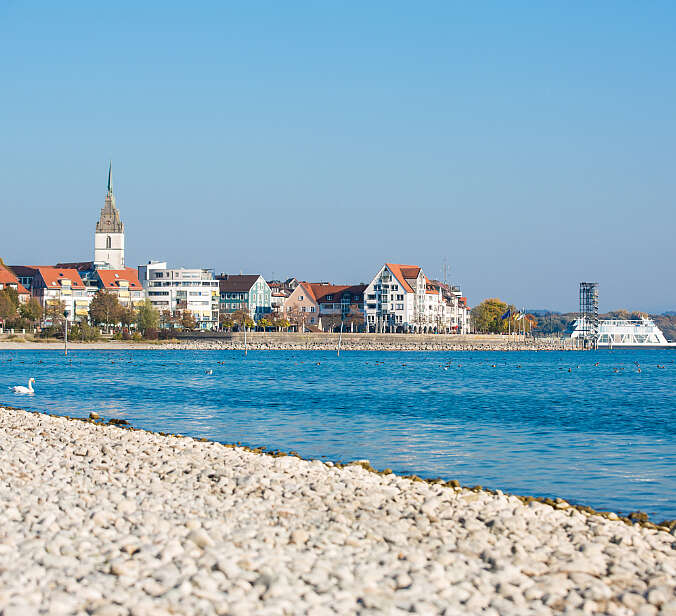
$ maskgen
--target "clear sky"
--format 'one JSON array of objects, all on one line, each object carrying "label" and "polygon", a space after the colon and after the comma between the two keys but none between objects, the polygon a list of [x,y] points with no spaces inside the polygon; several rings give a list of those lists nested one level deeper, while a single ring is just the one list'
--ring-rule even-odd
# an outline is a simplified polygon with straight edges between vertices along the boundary
[{"label": "clear sky", "polygon": [[601,282],[601,309],[629,308],[656,311],[676,308],[676,207],[676,2],[661,2],[377,2],[37,2],[0,0],[0,254],[7,262],[44,264],[93,258],[93,230],[104,199],[108,161],[112,158],[116,197],[127,232],[127,264],[134,266],[153,257],[178,265],[212,267],[218,271],[351,283],[367,282],[385,261],[421,264],[429,277],[440,277],[443,258],[473,305],[491,295],[532,308],[576,309],[579,280]]}]

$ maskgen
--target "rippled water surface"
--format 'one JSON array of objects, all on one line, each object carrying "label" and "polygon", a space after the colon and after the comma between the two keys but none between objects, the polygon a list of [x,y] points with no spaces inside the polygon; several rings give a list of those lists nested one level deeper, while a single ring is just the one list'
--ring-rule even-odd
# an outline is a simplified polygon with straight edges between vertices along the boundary
[{"label": "rippled water surface", "polygon": [[[297,452],[306,457],[343,461],[366,458],[377,468],[391,468],[396,472],[458,480],[465,485],[481,485],[527,495],[558,496],[599,509],[625,512],[642,509],[658,520],[676,518],[676,350],[571,352],[343,352],[339,358],[329,352],[250,351],[247,357],[237,351],[71,351],[67,358],[55,351],[0,351],[0,403],[53,413],[83,416],[94,410],[106,418],[126,418],[136,427]],[[37,379],[35,396],[19,396],[7,391],[5,386],[25,383],[31,375]]]}]

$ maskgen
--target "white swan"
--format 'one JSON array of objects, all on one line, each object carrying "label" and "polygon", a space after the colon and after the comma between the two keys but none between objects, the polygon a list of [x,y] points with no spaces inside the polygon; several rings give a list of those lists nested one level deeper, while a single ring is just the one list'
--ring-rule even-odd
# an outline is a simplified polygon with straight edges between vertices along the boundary
[{"label": "white swan", "polygon": [[30,394],[34,393],[34,389],[33,389],[32,385],[35,381],[35,379],[31,377],[28,381],[28,387],[21,386],[19,385],[8,388],[15,393],[22,394]]}]

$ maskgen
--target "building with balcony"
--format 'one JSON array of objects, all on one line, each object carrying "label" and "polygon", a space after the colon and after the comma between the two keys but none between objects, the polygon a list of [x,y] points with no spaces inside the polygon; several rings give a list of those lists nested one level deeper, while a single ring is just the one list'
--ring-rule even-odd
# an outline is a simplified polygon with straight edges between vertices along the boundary
[{"label": "building with balcony", "polygon": [[257,322],[266,315],[270,315],[272,311],[272,293],[270,287],[261,275],[235,275],[221,274],[216,277],[219,284],[219,308],[221,314],[230,314],[242,311],[248,313],[251,319]]},{"label": "building with balcony", "polygon": [[214,277],[213,270],[202,268],[189,269],[185,268],[168,268],[166,262],[151,261],[138,267],[138,279],[152,305],[162,314],[167,314],[177,319],[186,311],[190,312],[196,320],[198,329],[209,330],[216,329],[218,325],[218,282]]},{"label": "building with balcony", "polygon": [[363,326],[364,318],[364,291],[367,285],[336,285],[325,282],[315,283],[301,282],[293,291],[285,303],[287,315],[292,316],[294,321],[298,325],[313,328],[324,331],[338,329],[341,324],[352,331],[358,330]]},{"label": "building with balcony", "polygon": [[459,289],[440,282],[428,280],[420,266],[385,263],[365,290],[365,318],[368,330],[372,332],[451,333],[469,332],[469,310],[465,298],[460,296]]},{"label": "building with balcony", "polygon": [[114,270],[102,269],[96,270],[97,282],[98,288],[115,295],[122,306],[126,308],[138,308],[144,301],[146,297],[146,293],[139,280],[137,271],[132,268],[126,268],[123,270]]},{"label": "building with balcony", "polygon": [[62,268],[43,266],[32,268],[33,272],[31,279],[31,293],[39,302],[45,311],[46,320],[49,321],[51,311],[57,310],[61,312],[61,301],[70,321],[88,321],[91,296],[87,293],[87,289],[76,269]]}]

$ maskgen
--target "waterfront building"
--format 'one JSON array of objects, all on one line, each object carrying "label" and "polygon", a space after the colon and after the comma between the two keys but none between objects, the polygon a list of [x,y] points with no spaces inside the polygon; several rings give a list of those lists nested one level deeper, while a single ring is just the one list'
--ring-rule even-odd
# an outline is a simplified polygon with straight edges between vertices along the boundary
[{"label": "waterfront building", "polygon": [[261,275],[230,275],[222,273],[216,277],[218,281],[220,298],[219,309],[221,314],[230,314],[242,311],[247,313],[256,322],[272,312],[272,293],[270,287]]},{"label": "waterfront building", "polygon": [[62,302],[69,321],[87,321],[89,305],[92,297],[87,294],[87,289],[76,269],[43,266],[33,268],[33,274],[31,278],[31,292],[45,310],[46,317],[49,321],[50,311],[56,310],[60,311]]},{"label": "waterfront building", "polygon": [[367,285],[336,285],[325,282],[315,283],[301,282],[291,294],[285,304],[287,315],[292,315],[297,325],[304,326],[322,331],[338,329],[342,321],[352,331],[361,327],[364,321],[364,291]]},{"label": "waterfront building", "polygon": [[280,291],[288,291],[289,295],[300,283],[294,276],[283,281],[279,280],[271,280],[267,282],[269,286],[273,292]]},{"label": "waterfront building", "polygon": [[285,289],[275,289],[271,287],[271,313],[276,318],[286,318],[286,303],[291,294],[291,292]]},{"label": "waterfront building", "polygon": [[117,270],[125,270],[125,244],[124,225],[121,221],[119,212],[116,206],[113,190],[112,173],[112,162],[109,168],[107,190],[104,205],[101,211],[99,220],[96,225],[94,248],[94,264],[96,268],[103,268]]},{"label": "waterfront building", "polygon": [[166,262],[150,261],[146,264],[138,266],[138,278],[148,298],[154,307],[162,314],[167,314],[173,318],[179,318],[184,311],[190,312],[196,320],[198,329],[211,330],[218,327],[218,282],[214,277],[213,270],[202,268],[168,268]]},{"label": "waterfront building", "polygon": [[389,263],[385,263],[365,290],[365,318],[368,331],[375,332],[451,333],[467,333],[469,329],[469,308],[459,289],[437,281],[428,280],[420,266]]},{"label": "waterfront building", "polygon": [[8,268],[16,277],[20,284],[30,293],[32,293],[32,288],[33,280],[37,271],[37,266],[19,265],[9,265]]},{"label": "waterfront building", "polygon": [[112,270],[102,269],[96,270],[97,284],[98,289],[104,290],[109,293],[115,295],[121,305],[126,308],[138,308],[144,301],[146,297],[146,293],[139,280],[137,271],[132,268],[126,268],[123,270]]},{"label": "waterfront building", "polygon": [[0,262],[0,291],[9,288],[13,289],[17,292],[19,301],[21,303],[26,303],[30,297],[30,293],[18,279],[14,272],[8,269]]}]

